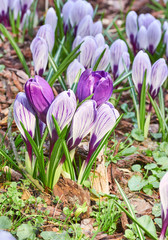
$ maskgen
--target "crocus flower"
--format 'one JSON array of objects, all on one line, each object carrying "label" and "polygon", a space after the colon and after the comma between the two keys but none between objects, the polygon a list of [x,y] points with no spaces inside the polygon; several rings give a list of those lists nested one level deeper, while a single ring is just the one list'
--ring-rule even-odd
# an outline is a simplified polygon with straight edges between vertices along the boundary
[{"label": "crocus flower", "polygon": [[151,67],[151,63],[148,55],[141,50],[141,51],[138,52],[134,59],[132,69],[132,79],[140,97],[141,91],[141,90],[144,78],[145,70],[147,71],[146,76],[146,86],[148,85],[150,81]]},{"label": "crocus flower", "polygon": [[113,74],[115,80],[118,76],[117,75],[118,70],[119,62],[123,53],[124,52],[128,52],[128,49],[126,44],[123,40],[117,39],[118,40],[114,41],[110,48],[110,59],[111,67]]},{"label": "crocus flower", "polygon": [[44,24],[46,25],[42,25],[39,29],[36,36],[39,37],[43,38],[46,42],[48,46],[48,50],[51,52],[53,48],[55,40],[55,35],[53,30],[50,24]]},{"label": "crocus flower", "polygon": [[84,41],[80,47],[80,50],[81,52],[78,58],[79,58],[80,63],[86,68],[89,68],[91,65],[92,58],[95,51],[97,47],[96,41],[95,41],[94,37],[90,36],[88,36],[82,39],[82,41]]},{"label": "crocus flower", "polygon": [[67,90],[69,91],[64,91],[57,96],[50,106],[48,110],[46,120],[49,131],[49,132],[51,139],[50,151],[52,151],[54,144],[56,141],[58,136],[57,135],[55,127],[52,116],[53,115],[57,121],[59,125],[61,130],[67,125],[69,125],[75,112],[77,106],[76,99],[74,92],[71,90]]},{"label": "crocus flower", "polygon": [[[18,14],[21,14],[21,7],[20,0],[15,0],[14,3],[13,12],[15,21],[16,19],[17,21]],[[23,22],[23,21],[22,20],[22,22]]]},{"label": "crocus flower", "polygon": [[96,36],[97,34],[102,33],[102,27],[103,29],[102,23],[99,19],[98,21],[94,22],[91,27],[91,34],[92,36]]},{"label": "crocus flower", "polygon": [[70,129],[69,135],[67,140],[67,144],[70,151],[76,147],[81,141],[82,139],[90,133],[93,127],[96,117],[97,112],[96,107],[96,102],[93,100],[86,100],[85,102],[81,104],[77,110],[74,115]]},{"label": "crocus flower", "polygon": [[79,35],[77,35],[73,42],[72,46],[72,50],[76,48],[82,41],[82,37]]},{"label": "crocus flower", "polygon": [[97,148],[100,142],[108,131],[110,131],[114,126],[116,121],[119,116],[119,113],[110,102],[107,102],[98,107],[97,114],[97,116],[94,125],[93,130],[92,128],[91,134],[89,146],[89,150],[87,158],[85,162],[86,167],[88,163],[90,158],[93,153]]},{"label": "crocus flower", "polygon": [[8,0],[8,7],[12,10],[13,10],[16,0]]},{"label": "crocus flower", "polygon": [[101,47],[105,45],[105,40],[103,35],[101,34],[103,33],[100,33],[95,36],[95,40],[97,44],[98,47]]},{"label": "crocus flower", "polygon": [[117,75],[119,76],[120,75],[125,71],[125,67],[126,67],[128,71],[129,70],[130,64],[130,56],[128,52],[123,52],[123,53],[119,61],[118,71]]},{"label": "crocus flower", "polygon": [[106,43],[104,46],[97,48],[93,56],[91,64],[91,68],[93,68],[95,65],[98,59],[104,50],[105,48],[105,52],[99,63],[99,65],[97,67],[97,71],[103,70],[101,71],[105,70],[110,62],[110,52],[109,47]]},{"label": "crocus flower", "polygon": [[80,62],[76,59],[71,63],[70,64],[67,69],[67,80],[69,87],[72,87],[72,85],[74,82],[76,77],[80,70],[81,70],[81,75],[85,70],[85,69],[81,63],[78,63]]},{"label": "crocus flower", "polygon": [[162,223],[162,227],[161,234],[159,240],[164,240],[165,238],[165,236],[168,224],[168,171],[163,177],[160,182],[159,189],[161,204],[161,209],[162,209],[161,213]]},{"label": "crocus flower", "polygon": [[45,123],[46,123],[46,115],[49,107],[54,99],[54,95],[52,89],[46,80],[45,80],[39,76],[35,76],[34,78],[31,78],[26,82],[25,87],[25,92],[28,99],[31,105],[37,114],[37,115],[40,119],[42,121]]},{"label": "crocus flower", "polygon": [[77,96],[80,102],[91,95],[92,94],[94,94],[92,98],[92,99],[96,101],[97,105],[99,105],[103,103],[109,99],[112,93],[113,87],[113,83],[110,74],[106,72],[102,71],[97,71],[93,72],[92,69],[86,69],[82,74],[79,80],[78,86],[77,89]]},{"label": "crocus flower", "polygon": [[39,37],[35,37],[32,42],[30,46],[30,47],[33,57],[34,66],[35,70],[35,74],[42,76],[45,71],[47,65],[48,59],[48,47],[47,43],[44,38]]},{"label": "crocus flower", "polygon": [[3,230],[0,230],[0,239],[5,240],[16,240],[15,236],[14,238],[13,235],[11,233]]},{"label": "crocus flower", "polygon": [[79,36],[83,37],[91,35],[91,30],[93,23],[92,17],[90,15],[86,15],[79,23],[77,30],[76,36],[77,35],[81,35]]},{"label": "crocus flower", "polygon": [[166,63],[164,59],[162,58],[161,58],[155,62],[152,67],[151,74],[151,79],[149,91],[153,99],[158,95],[160,88],[164,82],[167,78],[168,74],[168,71]]},{"label": "crocus flower", "polygon": [[55,31],[57,24],[58,19],[55,11],[53,7],[50,7],[47,12],[45,20],[45,24],[50,24],[54,32],[55,32]]},{"label": "crocus flower", "polygon": [[8,6],[8,0],[1,0],[0,7],[0,22],[3,22],[6,27],[8,24],[7,14]]},{"label": "crocus flower", "polygon": [[137,13],[134,11],[130,11],[127,16],[126,19],[126,32],[127,36],[129,39],[133,47],[134,51],[135,54],[136,50],[136,41],[138,29],[137,22]]},{"label": "crocus flower", "polygon": [[62,12],[64,27],[64,31],[65,35],[68,29],[69,19],[69,17],[70,13],[72,8],[73,8],[74,4],[74,2],[72,1],[68,1],[63,5]]},{"label": "crocus flower", "polygon": [[141,26],[138,32],[137,37],[137,49],[140,50],[147,49],[148,44],[147,29],[143,26]]},{"label": "crocus flower", "polygon": [[138,22],[139,28],[142,26],[144,26],[147,30],[148,28],[152,22],[156,20],[155,17],[154,17],[149,13],[145,13],[147,14],[140,14],[138,18]]},{"label": "crocus flower", "polygon": [[29,102],[27,98],[25,93],[24,93],[21,92],[17,94],[14,104],[13,108],[14,118],[16,124],[27,146],[27,148],[30,160],[32,159],[32,148],[29,142],[21,125],[20,122],[22,122],[22,123],[32,138],[34,138],[35,132],[36,121],[35,112]]},{"label": "crocus flower", "polygon": [[160,41],[162,33],[161,30],[161,25],[159,21],[157,20],[153,21],[149,26],[147,31],[148,45],[148,51],[152,54],[153,54],[157,47]]}]

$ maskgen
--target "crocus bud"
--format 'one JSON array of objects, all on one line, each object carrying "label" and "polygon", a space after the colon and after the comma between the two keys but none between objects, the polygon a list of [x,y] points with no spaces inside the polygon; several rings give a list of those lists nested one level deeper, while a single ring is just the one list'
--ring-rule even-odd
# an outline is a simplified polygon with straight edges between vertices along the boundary
[{"label": "crocus bud", "polygon": [[79,107],[75,113],[73,118],[69,134],[67,141],[67,144],[70,151],[78,145],[84,137],[88,135],[91,131],[95,121],[97,112],[96,107],[96,102],[93,100],[87,100],[79,106]]},{"label": "crocus bud", "polygon": [[42,121],[45,123],[46,123],[46,115],[49,107],[54,99],[54,95],[52,89],[46,80],[38,76],[33,77],[35,78],[31,78],[26,82],[25,87],[25,92],[28,99],[31,105],[37,114],[37,115],[40,119]]},{"label": "crocus bud", "polygon": [[70,12],[69,15],[70,22],[72,27],[77,26],[78,26],[79,22],[87,15],[93,16],[93,9],[90,3],[86,1],[81,0],[77,0],[79,1],[76,1],[74,5],[73,6],[73,7]]},{"label": "crocus bud", "polygon": [[164,82],[167,78],[168,74],[168,71],[166,63],[164,59],[162,58],[161,58],[155,62],[152,67],[151,74],[151,79],[149,91],[153,99],[158,95],[160,88]]},{"label": "crocus bud", "polygon": [[26,12],[27,10],[27,8],[28,10],[33,2],[33,0],[20,0],[22,11]]},{"label": "crocus bud", "polygon": [[126,19],[126,32],[127,36],[129,39],[133,47],[135,53],[136,47],[136,41],[138,29],[137,22],[137,13],[134,11],[130,11],[127,16]]},{"label": "crocus bud", "polygon": [[3,230],[0,230],[0,239],[5,240],[16,240],[15,236],[14,238],[13,235],[11,233]]},{"label": "crocus bud", "polygon": [[72,1],[68,1],[63,5],[62,12],[64,27],[64,31],[65,35],[68,29],[69,19],[70,13],[72,9],[74,6],[74,2]]},{"label": "crocus bud", "polygon": [[79,100],[79,102],[83,101],[84,99],[88,97],[92,94],[94,94],[92,98],[92,99],[96,101],[97,105],[99,105],[103,103],[109,99],[112,93],[113,87],[113,83],[110,74],[106,72],[102,71],[98,71],[92,72],[92,69],[86,69],[82,74],[79,80],[78,86],[77,89],[77,96]]},{"label": "crocus bud", "polygon": [[26,143],[29,156],[30,160],[32,159],[32,148],[29,142],[21,125],[20,122],[22,122],[22,123],[32,138],[34,138],[35,132],[36,121],[35,112],[29,102],[27,98],[25,93],[21,92],[17,94],[14,104],[13,108],[14,118],[16,124],[23,138]]},{"label": "crocus bud", "polygon": [[95,40],[97,44],[98,47],[101,47],[105,45],[105,40],[103,35],[101,34],[103,33],[100,33],[95,36]]},{"label": "crocus bud", "polygon": [[75,79],[80,70],[81,70],[81,75],[85,70],[85,69],[81,63],[78,63],[80,62],[76,59],[68,66],[67,71],[67,81],[70,88],[74,82]]},{"label": "crocus bud", "polygon": [[45,24],[47,24],[51,25],[52,28],[54,32],[55,32],[55,31],[57,24],[58,19],[55,11],[53,7],[50,7],[47,12],[45,20]]},{"label": "crocus bud", "polygon": [[97,34],[102,33],[103,25],[102,27],[102,22],[100,20],[96,21],[96,22],[92,24],[91,29],[91,34],[92,36],[96,36]]},{"label": "crocus bud", "polygon": [[141,90],[144,78],[145,71],[147,71],[146,76],[146,86],[148,85],[150,81],[151,67],[151,63],[148,55],[141,50],[141,51],[138,52],[134,59],[132,69],[132,79],[140,97],[141,91]]},{"label": "crocus bud", "polygon": [[125,71],[125,66],[127,70],[129,70],[130,64],[130,56],[128,52],[123,52],[122,56],[121,57],[119,62],[118,73],[117,75],[119,76],[120,75]]},{"label": "crocus bud", "polygon": [[168,171],[163,177],[160,182],[159,189],[161,204],[161,213],[162,223],[162,227],[161,234],[159,240],[164,240],[165,238],[165,236],[168,224]]},{"label": "crocus bud", "polygon": [[35,70],[35,74],[42,76],[46,69],[47,64],[48,60],[48,47],[47,43],[44,38],[39,37],[35,37],[32,42],[30,46],[30,47],[33,57],[34,66]]},{"label": "crocus bud", "polygon": [[97,45],[95,40],[92,36],[88,36],[81,40],[84,41],[81,46],[80,49],[81,52],[79,56],[79,60],[82,65],[86,68],[89,68],[91,66],[91,62],[94,54],[97,47]]},{"label": "crocus bud", "polygon": [[128,50],[126,43],[122,40],[118,39],[119,40],[114,41],[110,48],[110,59],[111,67],[113,74],[115,80],[117,77],[118,67],[120,59],[123,53],[123,52],[127,52]]},{"label": "crocus bud", "polygon": [[147,30],[148,28],[152,22],[156,20],[155,17],[154,17],[149,13],[145,13],[147,14],[140,14],[138,18],[138,22],[139,28],[142,26],[144,26]]},{"label": "crocus bud", "polygon": [[110,131],[114,126],[116,121],[119,116],[119,113],[110,102],[106,102],[99,107],[97,111],[97,116],[91,134],[89,146],[89,151],[85,164],[87,165],[91,156],[98,146],[100,142],[108,131]]},{"label": "crocus bud", "polygon": [[81,36],[82,37],[88,36],[91,35],[91,30],[93,23],[92,17],[90,15],[86,15],[79,23],[77,30],[77,33],[76,34]]},{"label": "crocus bud", "polygon": [[48,110],[46,120],[49,131],[50,136],[51,138],[51,142],[50,151],[52,151],[53,146],[58,137],[57,134],[53,120],[52,115],[54,116],[57,121],[59,125],[61,130],[67,125],[69,125],[75,112],[77,106],[76,99],[74,92],[71,90],[67,90],[69,91],[64,91],[57,96],[50,106]]},{"label": "crocus bud", "polygon": [[[21,14],[21,7],[20,0],[15,0],[14,3],[13,13],[14,15],[14,19],[17,20],[18,16],[18,14]],[[23,21],[22,20],[22,22],[23,22]]]},{"label": "crocus bud", "polygon": [[8,22],[7,12],[8,8],[8,0],[1,0],[0,5],[0,22],[1,22],[6,26],[8,26],[9,23]]},{"label": "crocus bud", "polygon": [[137,46],[138,50],[142,50],[147,48],[148,44],[147,29],[143,26],[141,26],[138,32],[137,37]]},{"label": "crocus bud", "polygon": [[152,54],[153,54],[157,47],[160,41],[162,33],[161,30],[161,26],[159,21],[157,20],[156,20],[152,22],[148,28],[147,32],[148,42],[148,51]]},{"label": "crocus bud", "polygon": [[77,35],[73,42],[72,46],[72,50],[74,50],[82,41],[82,37],[78,35]]},{"label": "crocus bud", "polygon": [[105,70],[110,62],[110,52],[109,47],[107,44],[101,47],[97,48],[94,54],[92,60],[91,67],[92,69],[95,65],[97,61],[101,54],[104,50],[105,48],[105,52],[99,63],[99,64],[96,70],[99,71]]},{"label": "crocus bud", "polygon": [[53,30],[50,24],[44,24],[46,25],[42,25],[39,29],[36,36],[39,37],[43,38],[46,42],[48,46],[49,51],[51,52],[53,48],[55,39],[55,35]]}]

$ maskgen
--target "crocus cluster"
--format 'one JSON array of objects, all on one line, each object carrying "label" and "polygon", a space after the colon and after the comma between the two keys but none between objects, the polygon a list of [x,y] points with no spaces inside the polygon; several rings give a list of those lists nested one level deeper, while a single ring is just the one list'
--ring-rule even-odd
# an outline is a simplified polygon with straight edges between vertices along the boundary
[{"label": "crocus cluster", "polygon": [[160,182],[159,189],[161,204],[161,213],[162,223],[162,227],[161,234],[159,240],[164,240],[165,238],[166,231],[168,226],[168,171],[163,177]]},{"label": "crocus cluster", "polygon": [[30,46],[31,52],[32,52],[33,60],[34,64],[35,74],[42,76],[46,69],[48,61],[48,53],[52,51],[54,45],[55,39],[55,30],[57,23],[57,17],[54,9],[52,8],[50,8],[47,13],[46,16],[45,24],[39,28],[38,32],[37,32],[36,36],[33,40]]},{"label": "crocus cluster", "polygon": [[98,21],[94,23],[92,19],[93,17],[93,9],[90,3],[84,0],[68,0],[64,5],[62,9],[62,13],[64,25],[64,29],[65,35],[69,27],[74,28],[74,32],[75,36],[78,35],[82,36],[80,37],[90,36],[94,36],[99,33],[102,33],[102,25],[101,21]]},{"label": "crocus cluster", "polygon": [[[29,154],[30,160],[32,159],[32,150],[30,145],[20,123],[21,121],[31,137],[34,138],[36,123],[36,115],[48,127],[51,140],[50,154],[58,137],[57,133],[55,129],[52,116],[56,118],[61,130],[66,126],[71,124],[69,134],[67,140],[67,145],[70,151],[75,148],[88,133],[92,132],[90,145],[89,156],[94,152],[103,137],[113,126],[119,115],[118,111],[114,107],[108,100],[111,95],[113,86],[111,77],[108,73],[101,71],[93,72],[89,69],[82,74],[80,79],[77,91],[77,95],[80,102],[92,94],[93,94],[92,100],[85,100],[77,109],[77,102],[75,94],[72,90],[64,91],[57,95],[55,99],[51,88],[45,80],[39,76],[30,79],[26,82],[25,89],[25,93],[19,93],[16,98],[14,105],[14,117],[16,124],[22,135],[27,145],[27,149]],[[86,86],[85,90],[83,87],[84,83]]]},{"label": "crocus cluster", "polygon": [[127,16],[126,19],[126,33],[133,47],[134,53],[135,55],[138,49],[139,50],[146,49],[153,55],[161,39],[162,32],[161,27],[161,23],[154,17],[150,14],[149,13],[137,15],[138,14],[134,11],[130,11]]},{"label": "crocus cluster", "polygon": [[10,26],[9,13],[10,9],[12,11],[14,16],[14,20],[16,21],[18,17],[19,14],[20,16],[20,23],[21,29],[27,21],[29,14],[30,16],[30,11],[29,9],[31,5],[33,2],[33,0],[1,0],[0,7],[0,23],[2,23],[6,26]]},{"label": "crocus cluster", "polygon": [[144,78],[145,72],[146,70],[146,86],[149,87],[149,92],[153,99],[158,95],[160,88],[164,82],[167,78],[168,74],[168,71],[166,63],[164,59],[162,58],[158,59],[151,67],[151,63],[149,57],[146,53],[141,50],[138,53],[135,57],[133,62],[132,71],[132,77],[134,84],[140,98],[141,92],[141,90]]}]

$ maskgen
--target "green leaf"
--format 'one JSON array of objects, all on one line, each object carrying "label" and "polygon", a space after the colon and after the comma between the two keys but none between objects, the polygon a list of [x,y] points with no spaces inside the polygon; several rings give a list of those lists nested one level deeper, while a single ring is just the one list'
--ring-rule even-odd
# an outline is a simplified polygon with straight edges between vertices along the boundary
[{"label": "green leaf", "polygon": [[155,169],[157,166],[157,164],[153,163],[149,164],[147,164],[147,165],[143,167],[147,170]]},{"label": "green leaf", "polygon": [[135,240],[136,239],[134,234],[132,230],[128,229],[125,230],[125,235],[124,235],[126,239],[131,240]]},{"label": "green leaf", "polygon": [[16,52],[17,55],[25,70],[25,71],[30,78],[30,74],[29,69],[27,65],[26,61],[20,49],[16,43],[13,38],[8,31],[3,25],[4,24],[0,24],[0,30],[4,36],[8,39],[10,43]]},{"label": "green leaf", "polygon": [[5,65],[1,64],[0,65],[0,72],[1,72],[5,69]]},{"label": "green leaf", "polygon": [[131,169],[135,172],[141,172],[141,165],[139,164],[135,164],[133,165],[132,165]]},{"label": "green leaf", "polygon": [[161,215],[161,204],[159,203],[155,203],[152,209],[152,214],[156,217],[160,217]]},{"label": "green leaf", "polygon": [[67,232],[64,232],[59,234],[55,232],[51,231],[44,231],[39,235],[45,240],[69,240],[71,239]]},{"label": "green leaf", "polygon": [[143,186],[142,179],[140,176],[136,175],[134,175],[128,182],[128,186],[131,191],[137,191],[141,190]]},{"label": "green leaf", "polygon": [[146,80],[147,70],[145,70],[145,72],[142,86],[141,90],[140,101],[140,129],[144,132],[145,119],[146,105],[145,107],[146,99]]},{"label": "green leaf", "polygon": [[134,128],[131,132],[131,136],[137,141],[144,141],[144,136],[142,130],[138,128]]},{"label": "green leaf", "polygon": [[58,24],[57,22],[58,26],[61,40],[64,36],[63,21],[63,20],[61,16],[61,10],[59,6],[59,1],[54,0],[55,8],[58,19]]},{"label": "green leaf", "polygon": [[149,217],[151,216],[145,215],[143,216],[139,218],[138,217],[138,222],[147,229],[148,229],[148,230],[151,234],[157,238],[157,235],[155,226],[151,218]]},{"label": "green leaf", "polygon": [[132,146],[128,148],[127,148],[122,151],[122,155],[127,156],[125,155],[130,155],[136,152],[137,148],[133,146]]},{"label": "green leaf", "polygon": [[12,224],[11,220],[6,216],[0,216],[0,229],[10,229]]},{"label": "green leaf", "polygon": [[28,224],[22,224],[18,227],[17,232],[17,236],[19,239],[17,240],[22,240],[33,239],[33,237],[35,237],[34,231],[32,226]]}]

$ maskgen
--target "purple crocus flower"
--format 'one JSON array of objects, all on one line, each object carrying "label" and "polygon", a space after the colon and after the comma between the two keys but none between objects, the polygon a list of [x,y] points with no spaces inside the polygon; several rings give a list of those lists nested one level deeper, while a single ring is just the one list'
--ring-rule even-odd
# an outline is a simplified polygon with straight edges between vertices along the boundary
[{"label": "purple crocus flower", "polygon": [[85,69],[81,63],[78,63],[80,62],[76,59],[72,62],[71,62],[67,69],[67,80],[69,87],[72,87],[72,85],[74,82],[77,75],[80,70],[81,70],[81,75],[85,70]]},{"label": "purple crocus flower", "polygon": [[161,233],[159,240],[164,240],[165,238],[165,236],[168,224],[168,171],[163,177],[160,182],[159,189],[161,204],[162,213],[161,211],[162,224],[162,228]]},{"label": "purple crocus flower", "polygon": [[99,20],[95,22],[92,24],[91,30],[91,34],[92,36],[96,36],[97,34],[102,33],[103,25],[102,27],[102,22]]},{"label": "purple crocus flower", "polygon": [[138,22],[139,28],[142,26],[144,26],[147,30],[148,28],[152,22],[156,20],[154,16],[153,16],[149,13],[145,13],[147,14],[140,14],[138,18]]},{"label": "purple crocus flower", "polygon": [[90,158],[93,153],[97,148],[100,142],[108,131],[110,131],[114,126],[116,121],[119,116],[119,113],[110,102],[106,102],[100,106],[99,107],[97,111],[97,116],[95,121],[94,126],[91,132],[90,142],[89,146],[89,150],[87,158],[85,162],[85,166],[87,166],[88,162],[89,162]]},{"label": "purple crocus flower", "polygon": [[36,37],[40,37],[44,39],[46,42],[48,46],[48,50],[51,52],[53,48],[55,40],[55,35],[53,29],[50,24],[46,24],[42,26],[41,26],[38,31]]},{"label": "purple crocus flower", "polygon": [[98,47],[101,47],[105,45],[105,41],[104,37],[102,33],[100,33],[95,36],[95,40],[97,44]]},{"label": "purple crocus flower", "polygon": [[76,147],[81,141],[82,139],[90,133],[93,127],[97,114],[96,105],[97,105],[95,101],[93,100],[86,100],[85,102],[81,104],[75,113],[73,118],[69,134],[67,141],[68,148],[70,151]]},{"label": "purple crocus flower", "polygon": [[115,80],[118,76],[118,70],[119,62],[122,56],[123,52],[128,52],[128,49],[126,43],[122,40],[120,39],[116,39],[118,40],[114,41],[110,48],[110,59],[111,67],[113,74]]},{"label": "purple crocus flower", "polygon": [[48,59],[48,47],[47,43],[44,38],[39,37],[35,37],[32,42],[30,46],[30,47],[33,57],[34,66],[35,70],[35,74],[42,76],[45,71],[47,65]]},{"label": "purple crocus flower", "polygon": [[86,15],[79,23],[77,30],[76,36],[77,35],[78,35],[82,37],[83,37],[91,35],[91,31],[93,23],[92,17],[90,15]]},{"label": "purple crocus flower", "polygon": [[52,89],[46,80],[45,80],[39,76],[35,76],[34,78],[31,78],[26,82],[25,87],[25,92],[28,99],[31,105],[37,114],[37,115],[40,119],[42,121],[45,123],[46,123],[46,115],[49,107],[54,99],[54,95]]},{"label": "purple crocus flower", "polygon": [[50,7],[47,12],[45,20],[45,24],[50,24],[54,32],[55,32],[55,31],[57,24],[58,19],[55,11],[53,7]]},{"label": "purple crocus flower", "polygon": [[77,89],[77,96],[79,100],[79,102],[83,101],[84,99],[88,97],[92,94],[94,94],[92,98],[92,99],[96,101],[97,105],[99,105],[103,103],[109,99],[112,93],[113,87],[113,83],[110,74],[104,71],[97,71],[93,72],[92,69],[86,69],[82,74],[79,80],[78,86]]},{"label": "purple crocus flower", "polygon": [[20,0],[21,6],[21,22],[23,19],[23,17],[26,12],[30,7],[33,2],[33,0]]},{"label": "purple crocus flower", "polygon": [[30,160],[32,160],[32,148],[29,141],[28,140],[20,123],[21,121],[25,128],[31,136],[33,139],[35,134],[36,118],[35,116],[36,114],[29,102],[27,98],[25,93],[21,92],[17,94],[14,104],[13,108],[14,118],[16,124],[27,146],[27,150],[29,155]]},{"label": "purple crocus flower", "polygon": [[137,37],[137,49],[140,50],[144,50],[142,49],[146,50],[148,45],[148,44],[147,29],[143,26],[141,26],[138,32]]},{"label": "purple crocus flower", "polygon": [[166,63],[164,59],[162,58],[161,58],[155,62],[152,67],[151,72],[151,78],[149,91],[153,99],[158,95],[160,88],[164,82],[167,78],[168,74],[168,71]]},{"label": "purple crocus flower", "polygon": [[135,55],[136,53],[136,41],[138,29],[137,22],[137,13],[134,11],[130,11],[127,16],[126,19],[126,32],[127,36],[129,39],[131,44],[132,44],[134,52]]},{"label": "purple crocus flower", "polygon": [[159,21],[157,20],[153,21],[149,26],[147,31],[148,45],[148,51],[152,54],[153,54],[157,47],[160,41],[162,33],[161,30],[161,25]]},{"label": "purple crocus flower", "polygon": [[146,53],[141,50],[141,51],[138,52],[134,59],[132,69],[132,79],[136,88],[138,92],[139,98],[141,94],[141,90],[144,78],[145,70],[147,71],[146,78],[146,86],[148,85],[150,81],[151,69],[151,63],[149,57]]},{"label": "purple crocus flower", "polygon": [[3,230],[0,230],[0,239],[5,240],[16,240],[15,236],[14,238],[13,235],[11,233]]},{"label": "purple crocus flower", "polygon": [[62,12],[64,27],[64,32],[66,35],[67,29],[68,31],[69,17],[70,13],[74,5],[74,2],[69,0],[70,1],[68,1],[63,5]]},{"label": "purple crocus flower", "polygon": [[49,131],[49,132],[51,139],[50,152],[52,151],[54,144],[58,138],[55,127],[52,117],[52,115],[55,117],[59,125],[61,130],[67,125],[69,125],[75,112],[77,106],[76,99],[74,92],[71,90],[67,90],[69,91],[64,91],[57,96],[50,106],[48,110],[46,120]]}]

